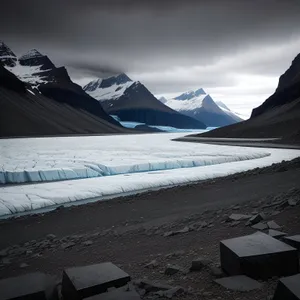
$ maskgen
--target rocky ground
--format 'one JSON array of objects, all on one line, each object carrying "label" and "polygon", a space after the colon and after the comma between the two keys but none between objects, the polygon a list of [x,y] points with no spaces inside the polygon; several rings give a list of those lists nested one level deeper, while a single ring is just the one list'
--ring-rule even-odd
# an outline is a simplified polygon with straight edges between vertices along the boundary
[{"label": "rocky ground", "polygon": [[[130,274],[143,299],[169,298],[180,299],[266,299],[274,293],[278,278],[274,278],[264,283],[261,289],[248,292],[240,292],[227,290],[213,281],[223,275],[219,263],[219,244],[221,240],[253,233],[261,227],[265,233],[270,227],[290,234],[300,234],[300,158],[290,162],[286,162],[268,167],[196,184],[152,192],[76,207],[64,208],[42,215],[35,215],[0,222],[0,279],[35,271],[42,271],[61,278],[63,268],[111,261]],[[261,213],[265,214],[258,224],[249,224],[249,218]],[[182,288],[169,293],[164,292],[156,284]],[[193,260],[197,270],[190,271]]]}]

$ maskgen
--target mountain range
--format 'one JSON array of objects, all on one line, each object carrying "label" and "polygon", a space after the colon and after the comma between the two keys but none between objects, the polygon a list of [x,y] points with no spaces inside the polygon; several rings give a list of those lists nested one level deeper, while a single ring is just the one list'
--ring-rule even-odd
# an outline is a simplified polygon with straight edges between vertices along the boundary
[{"label": "mountain range", "polygon": [[119,123],[124,121],[135,122],[145,124],[136,127],[142,131],[156,131],[149,126],[166,126],[187,129],[202,129],[207,127],[226,126],[203,134],[203,136],[222,137],[279,137],[285,140],[300,140],[300,54],[296,56],[288,70],[280,77],[278,85],[274,93],[261,105],[253,110],[250,120],[242,121],[239,115],[230,110],[224,103],[215,101],[202,89],[183,93],[171,99],[162,98],[158,100],[141,82],[132,80],[124,73],[104,79],[96,79],[82,87],[72,81],[65,67],[56,67],[47,56],[34,49],[19,57],[4,43],[0,41],[0,136],[35,136],[73,134],[97,134],[130,133],[137,132],[137,130],[125,128]]},{"label": "mountain range", "polygon": [[0,136],[26,136],[74,134],[125,133],[130,131],[121,126],[118,122],[107,114],[103,109],[100,103],[85,93],[81,87],[72,81],[64,67],[56,68],[49,58],[36,50],[32,50],[19,58],[15,55],[9,47],[0,41],[0,75],[1,79],[0,90]]},{"label": "mountain range", "polygon": [[203,122],[210,127],[217,127],[224,126],[236,123],[242,121],[240,117],[229,109],[224,103],[220,102],[215,102],[210,95],[205,92],[201,87],[199,90],[193,91],[191,90],[171,99],[160,98],[161,102],[173,109],[181,113],[194,118]]},{"label": "mountain range", "polygon": [[138,81],[132,81],[125,73],[105,79],[97,79],[89,83],[83,87],[83,90],[91,96],[99,101],[104,109],[108,114],[117,116],[122,121],[130,121],[144,123],[148,125],[169,126],[177,128],[194,129],[203,129],[207,127],[204,121],[195,119],[191,116],[187,116],[167,106],[157,99],[143,84]]},{"label": "mountain range", "polygon": [[261,105],[253,110],[250,119],[246,121],[214,130],[203,134],[200,136],[213,137],[230,137],[253,138],[281,138],[281,141],[290,142],[295,142],[300,144],[300,62],[300,54],[298,54],[293,61],[291,65],[284,74],[280,76],[278,85],[273,95],[272,95]]}]

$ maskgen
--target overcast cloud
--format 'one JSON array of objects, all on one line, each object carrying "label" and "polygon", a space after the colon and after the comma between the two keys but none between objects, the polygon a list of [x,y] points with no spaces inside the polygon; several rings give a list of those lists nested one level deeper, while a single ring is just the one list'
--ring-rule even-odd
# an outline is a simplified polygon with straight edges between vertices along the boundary
[{"label": "overcast cloud", "polygon": [[4,40],[16,53],[20,54],[34,47],[48,55],[57,66],[66,65],[71,76],[77,82],[83,84],[96,77],[104,77],[125,71],[132,79],[141,81],[156,95],[172,96],[189,89],[202,87],[212,95],[214,99],[223,101],[234,110],[249,116],[250,110],[265,100],[275,90],[279,75],[288,68],[292,60],[300,51],[300,2],[296,0],[181,0],[68,0],[35,0],[19,1],[15,0],[1,1],[0,22],[0,39]]}]

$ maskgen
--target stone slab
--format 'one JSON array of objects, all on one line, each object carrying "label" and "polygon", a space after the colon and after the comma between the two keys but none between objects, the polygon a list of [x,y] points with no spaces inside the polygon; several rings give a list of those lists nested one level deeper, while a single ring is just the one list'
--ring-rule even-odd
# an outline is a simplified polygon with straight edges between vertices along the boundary
[{"label": "stone slab", "polygon": [[226,240],[220,242],[220,248],[221,266],[226,273],[230,275],[241,275],[243,274],[256,279],[267,279],[276,276],[287,276],[297,274],[299,269],[298,256],[298,250],[264,233],[259,232],[254,234],[235,238]]},{"label": "stone slab", "polygon": [[14,277],[0,280],[0,296],[1,300],[10,300],[14,299],[23,300],[46,300],[47,276],[42,273],[31,273],[17,277]]},{"label": "stone slab", "polygon": [[297,274],[297,275],[281,278],[278,283],[274,296],[273,300],[299,300],[300,298],[300,274]]},{"label": "stone slab", "polygon": [[268,229],[268,225],[266,223],[260,222],[256,224],[252,226],[250,226],[254,229],[259,230],[263,230]]},{"label": "stone slab", "polygon": [[284,242],[292,246],[293,247],[298,248],[296,249],[300,250],[300,235],[296,235],[292,236],[288,236],[283,238]]},{"label": "stone slab", "polygon": [[257,289],[260,289],[263,285],[257,281],[248,277],[244,275],[236,275],[238,276],[224,277],[226,278],[216,279],[215,282],[228,289],[236,291],[249,291]]},{"label": "stone slab", "polygon": [[287,235],[288,234],[280,231],[279,231],[271,229],[268,230],[268,235],[269,235],[277,239],[279,239]]},{"label": "stone slab", "polygon": [[87,300],[140,300],[141,298],[139,294],[134,290],[133,289],[129,290],[126,289],[128,288],[121,288],[113,291],[100,294],[84,299]]},{"label": "stone slab", "polygon": [[63,296],[67,299],[77,300],[93,296],[102,293],[106,292],[108,288],[113,287],[121,287],[125,285],[130,280],[130,276],[125,272],[110,262],[80,267],[71,268],[64,270],[63,274],[62,287],[62,292]]},{"label": "stone slab", "polygon": [[228,218],[228,220],[235,221],[247,220],[252,218],[252,215],[236,214],[231,214]]},{"label": "stone slab", "polygon": [[276,230],[281,228],[281,226],[276,223],[276,222],[272,220],[273,221],[268,221],[267,224],[269,229],[273,229]]}]

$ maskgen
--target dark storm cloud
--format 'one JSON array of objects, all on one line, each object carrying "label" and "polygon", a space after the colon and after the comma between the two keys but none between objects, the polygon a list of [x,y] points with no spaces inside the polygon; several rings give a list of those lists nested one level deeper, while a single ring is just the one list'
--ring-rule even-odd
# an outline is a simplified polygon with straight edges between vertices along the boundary
[{"label": "dark storm cloud", "polygon": [[100,65],[98,65],[94,63],[80,62],[81,61],[77,62],[74,62],[68,63],[68,69],[70,72],[75,74],[75,77],[80,78],[85,75],[93,76],[97,77],[104,78],[116,75],[125,72],[121,69],[114,68],[110,66]]},{"label": "dark storm cloud", "polygon": [[[145,83],[150,85],[154,92],[165,92],[175,86],[184,88],[197,83],[210,86],[232,85],[236,82],[229,72],[256,73],[270,75],[276,75],[284,70],[287,61],[291,61],[294,50],[281,55],[261,52],[256,54],[251,50],[260,49],[272,45],[280,47],[299,39],[300,17],[300,4],[298,0],[181,0],[50,0],[31,0],[23,1],[11,0],[2,5],[0,13],[0,38],[7,42],[19,54],[30,48],[37,48],[48,55],[58,65],[70,67],[71,75],[78,78],[88,75],[99,77],[121,71],[132,73],[136,79],[144,78]],[[190,75],[184,75],[175,68],[189,68],[194,66],[202,66],[198,73],[193,69]],[[282,60],[276,58],[284,56]]]}]

